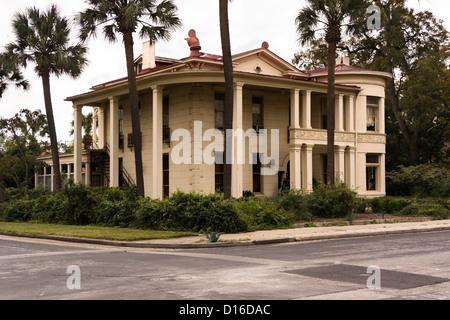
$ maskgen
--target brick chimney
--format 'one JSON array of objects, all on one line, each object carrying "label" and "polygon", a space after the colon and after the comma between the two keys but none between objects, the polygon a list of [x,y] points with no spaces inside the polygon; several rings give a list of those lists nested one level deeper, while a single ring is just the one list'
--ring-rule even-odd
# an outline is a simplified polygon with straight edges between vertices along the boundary
[{"label": "brick chimney", "polygon": [[147,41],[143,43],[143,47],[142,52],[143,62],[142,69],[154,68],[156,67],[155,48],[155,44],[150,44],[150,41]]}]

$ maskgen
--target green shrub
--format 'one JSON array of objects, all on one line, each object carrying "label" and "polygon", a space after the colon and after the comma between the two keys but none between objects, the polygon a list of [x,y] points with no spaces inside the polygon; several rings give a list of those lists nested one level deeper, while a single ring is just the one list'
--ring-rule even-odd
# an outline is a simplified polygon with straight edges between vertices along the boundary
[{"label": "green shrub", "polygon": [[136,219],[135,224],[137,228],[145,229],[158,230],[163,230],[165,231],[169,229],[163,218],[165,210],[165,206],[166,202],[154,199],[143,198],[139,200],[135,214]]},{"label": "green shrub", "polygon": [[254,198],[247,201],[239,200],[235,201],[235,206],[239,215],[252,230],[258,229],[281,228],[291,226],[295,219],[295,215],[290,211],[288,211],[281,207],[279,203],[270,198]]},{"label": "green shrub", "polygon": [[365,213],[367,208],[370,206],[370,200],[367,200],[369,199],[359,197],[355,197],[354,210],[357,213]]},{"label": "green shrub", "polygon": [[248,228],[245,222],[239,217],[231,200],[226,202],[220,194],[203,195],[195,192],[187,193],[178,191],[163,200],[141,200],[136,211],[137,225],[142,228],[179,231],[186,231],[201,232],[206,230],[210,230],[216,232],[237,232],[246,231]]},{"label": "green shrub", "polygon": [[422,197],[437,196],[445,198],[450,197],[450,173],[448,169],[442,168],[432,164],[421,164],[423,165],[405,167],[403,166],[399,166],[397,171],[394,171],[386,173],[386,189],[388,195],[397,196],[417,196]]},{"label": "green shrub", "polygon": [[68,183],[56,197],[59,201],[54,209],[55,213],[54,219],[59,223],[62,223],[72,225],[87,225],[95,222],[95,211],[98,200],[92,189],[81,184]]},{"label": "green shrub", "polygon": [[14,199],[4,203],[0,207],[0,220],[7,222],[24,222],[28,221],[32,219],[33,206],[34,202],[29,200],[25,198],[23,199]]},{"label": "green shrub", "polygon": [[287,191],[279,192],[277,196],[271,199],[280,205],[280,207],[287,211],[292,212],[295,216],[295,220],[300,221],[308,221],[312,219],[312,215],[308,209],[307,198],[308,195],[303,193],[302,191],[296,190],[291,190]]},{"label": "green shrub", "polygon": [[343,182],[337,182],[335,186],[321,182],[318,182],[313,193],[309,194],[307,198],[307,203],[309,210],[314,217],[329,218],[339,218],[348,217],[352,215],[355,208],[356,193],[348,188]]},{"label": "green shrub", "polygon": [[369,202],[373,213],[384,213],[395,214],[399,213],[402,209],[411,204],[412,200],[411,198],[399,197],[392,197],[386,196],[388,197],[382,197],[370,199]]},{"label": "green shrub", "polygon": [[448,219],[450,216],[450,210],[437,203],[421,202],[414,201],[414,202],[402,209],[399,213],[399,215],[408,216],[427,216],[432,217],[435,219]]},{"label": "green shrub", "polygon": [[108,226],[131,227],[135,225],[136,221],[135,213],[139,204],[139,198],[136,187],[128,187],[124,188],[108,188],[100,191],[96,190],[98,200],[98,204],[95,209],[95,222],[98,224]]}]

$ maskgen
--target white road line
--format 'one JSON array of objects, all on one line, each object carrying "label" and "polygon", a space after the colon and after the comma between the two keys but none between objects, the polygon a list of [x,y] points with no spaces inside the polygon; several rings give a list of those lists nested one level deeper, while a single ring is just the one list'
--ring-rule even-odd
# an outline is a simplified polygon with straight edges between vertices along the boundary
[{"label": "white road line", "polygon": [[10,255],[4,256],[0,256],[0,261],[19,259],[38,257],[54,256],[63,255],[73,255],[84,254],[95,253],[93,254],[102,253],[116,251],[124,251],[122,250],[113,249],[105,250],[101,250],[91,249],[89,250],[78,250],[66,251],[46,252],[30,253],[24,254]]}]

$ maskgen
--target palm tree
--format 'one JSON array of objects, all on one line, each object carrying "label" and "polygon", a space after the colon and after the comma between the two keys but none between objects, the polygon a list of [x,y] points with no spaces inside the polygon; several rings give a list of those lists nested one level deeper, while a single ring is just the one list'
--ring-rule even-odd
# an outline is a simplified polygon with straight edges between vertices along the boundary
[{"label": "palm tree", "polygon": [[176,15],[177,8],[172,0],[123,0],[119,1],[115,0],[85,0],[91,7],[80,13],[78,19],[81,26],[80,39],[84,41],[90,37],[96,35],[96,31],[99,26],[103,25],[103,33],[106,39],[112,42],[117,41],[116,34],[120,33],[122,37],[125,50],[126,62],[128,78],[129,100],[131,112],[132,126],[132,135],[134,147],[137,191],[139,195],[144,196],[145,194],[143,174],[142,153],[142,144],[139,113],[139,104],[135,70],[134,69],[133,35],[137,30],[140,25],[140,30],[139,34],[141,38],[148,37],[152,43],[160,39],[167,40],[170,38],[171,32],[181,25],[180,19]]},{"label": "palm tree", "polygon": [[23,14],[19,13],[15,14],[13,21],[13,30],[16,40],[7,45],[8,56],[15,61],[21,66],[27,67],[28,63],[35,63],[35,71],[42,81],[45,106],[48,124],[53,164],[54,180],[54,191],[58,193],[61,189],[61,177],[59,163],[59,159],[58,144],[54,120],[50,86],[50,76],[53,75],[57,77],[67,74],[74,78],[78,77],[87,63],[86,54],[86,48],[80,44],[71,46],[69,42],[70,30],[68,21],[65,17],[61,17],[59,11],[55,5],[52,5],[47,12],[41,12],[37,7],[29,7]]},{"label": "palm tree", "polygon": [[12,61],[7,58],[6,54],[0,54],[0,100],[3,94],[10,85],[14,85],[19,88],[26,90],[30,87],[28,81],[23,78],[23,75],[18,68]]},{"label": "palm tree", "polygon": [[327,113],[327,174],[328,180],[333,186],[335,182],[334,143],[335,119],[335,95],[334,91],[335,77],[335,72],[336,46],[341,40],[341,29],[347,25],[346,31],[350,33],[353,29],[349,23],[362,16],[368,6],[367,2],[363,0],[307,0],[307,5],[301,10],[296,19],[297,26],[297,30],[300,36],[300,43],[304,45],[315,39],[317,31],[325,30],[325,39],[328,46],[327,50],[328,64]]},{"label": "palm tree", "polygon": [[[224,113],[224,130],[228,135],[228,129],[232,129],[233,125],[233,102],[234,98],[233,93],[233,70],[230,39],[228,15],[228,0],[219,0],[219,9],[220,27],[223,59],[225,82]],[[231,198],[232,170],[232,165],[227,161],[225,156],[224,167],[224,183],[223,190],[225,199]],[[225,151],[231,151],[232,144],[232,139],[225,139]],[[229,142],[231,145],[228,145]]]}]

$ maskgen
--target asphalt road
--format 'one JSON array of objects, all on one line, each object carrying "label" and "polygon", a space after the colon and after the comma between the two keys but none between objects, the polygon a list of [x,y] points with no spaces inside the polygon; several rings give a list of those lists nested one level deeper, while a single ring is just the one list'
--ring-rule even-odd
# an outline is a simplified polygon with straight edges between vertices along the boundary
[{"label": "asphalt road", "polygon": [[125,248],[63,243],[51,241],[0,236],[0,300],[7,300],[162,300],[274,300],[311,299],[317,300],[344,299],[370,299],[435,300],[450,299],[450,231],[378,236],[371,237],[240,247],[173,250]]}]

